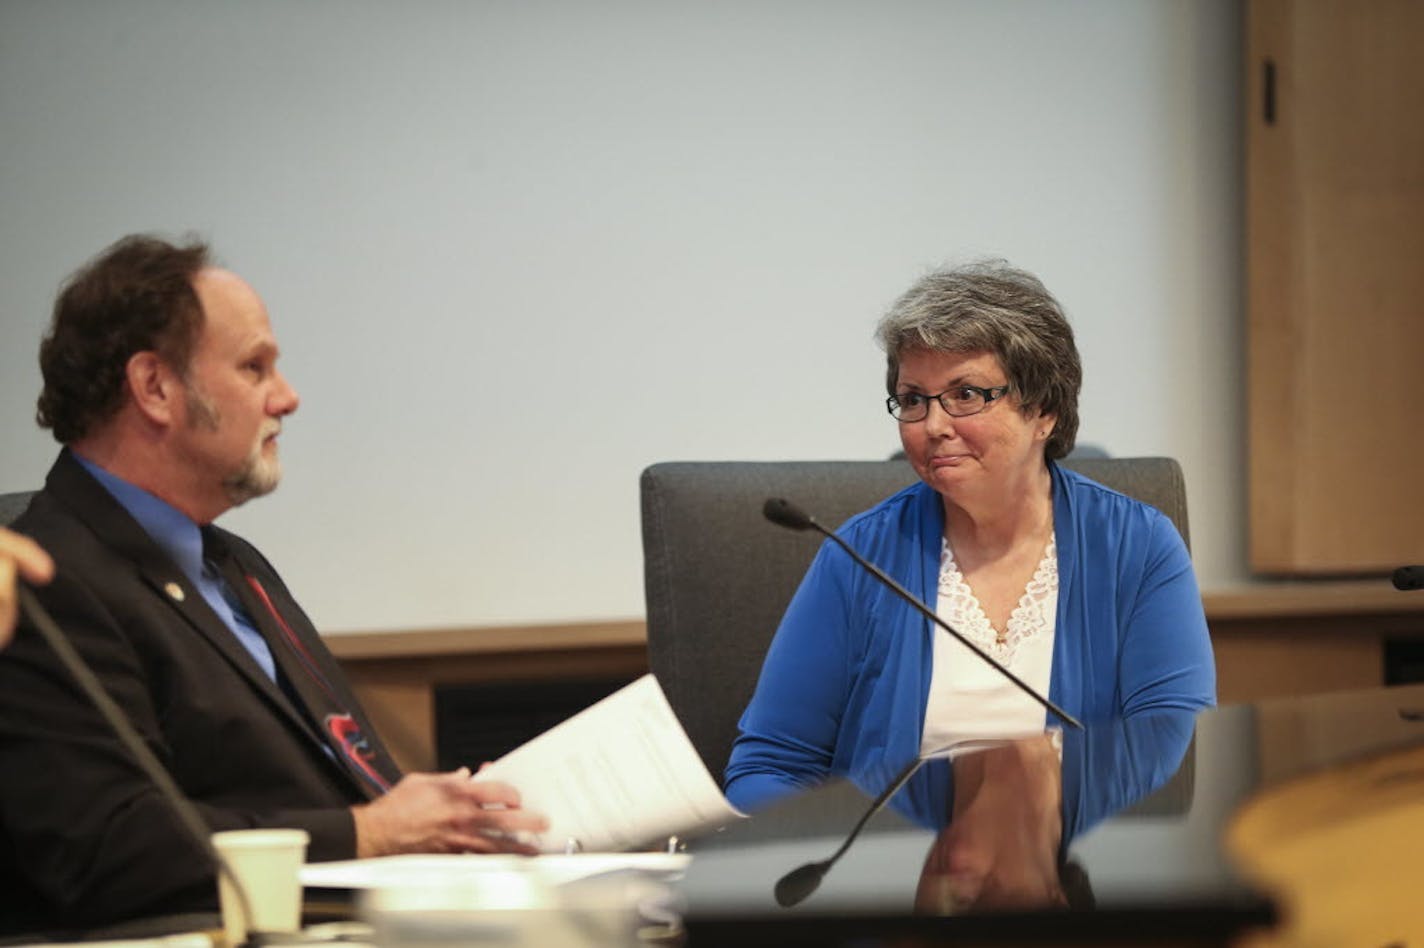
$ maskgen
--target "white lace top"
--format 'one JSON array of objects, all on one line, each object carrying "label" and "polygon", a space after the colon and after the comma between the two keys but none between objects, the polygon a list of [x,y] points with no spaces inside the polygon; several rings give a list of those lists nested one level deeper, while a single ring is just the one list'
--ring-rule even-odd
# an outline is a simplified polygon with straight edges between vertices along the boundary
[{"label": "white lace top", "polygon": [[[932,672],[921,749],[927,753],[939,752],[964,741],[1042,734],[1046,720],[1044,708],[937,625],[934,632]],[[1041,694],[1048,695],[1054,642],[1058,584],[1056,545],[1051,536],[1041,561],[1002,631],[993,629],[977,598],[964,580],[947,541],[943,541],[936,611],[941,618]]]}]

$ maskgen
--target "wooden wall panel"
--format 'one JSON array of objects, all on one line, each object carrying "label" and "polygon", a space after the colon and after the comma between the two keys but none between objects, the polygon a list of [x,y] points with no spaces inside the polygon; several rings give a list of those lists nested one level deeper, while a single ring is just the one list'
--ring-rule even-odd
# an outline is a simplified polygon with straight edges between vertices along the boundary
[{"label": "wooden wall panel", "polygon": [[[407,770],[429,770],[436,765],[434,691],[439,685],[518,681],[550,682],[636,676],[648,671],[644,622],[629,620],[558,625],[377,632],[327,636],[325,641],[346,670],[356,692],[394,756]],[[1216,657],[1219,703],[1228,704],[1378,686],[1384,682],[1384,642],[1396,640],[1424,641],[1424,593],[1401,593],[1377,582],[1267,584],[1208,592],[1203,599]]]},{"label": "wooden wall panel", "polygon": [[1252,0],[1248,12],[1247,99],[1247,231],[1250,559],[1257,573],[1305,576],[1380,572],[1404,563],[1424,561],[1424,508],[1418,490],[1424,468],[1424,221],[1424,57],[1417,52],[1424,33],[1424,4],[1407,0]]}]

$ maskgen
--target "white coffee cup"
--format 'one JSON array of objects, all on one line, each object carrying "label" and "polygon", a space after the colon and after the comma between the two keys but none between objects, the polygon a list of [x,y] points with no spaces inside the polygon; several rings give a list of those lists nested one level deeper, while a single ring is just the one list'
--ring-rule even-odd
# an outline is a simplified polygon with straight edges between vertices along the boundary
[{"label": "white coffee cup", "polygon": [[309,839],[307,832],[299,829],[254,829],[218,832],[211,837],[214,846],[223,857],[246,893],[252,917],[244,919],[243,905],[225,874],[219,874],[219,890],[221,911],[227,943],[234,947],[245,941],[249,930],[261,932],[296,932],[301,926],[302,888],[299,877]]}]

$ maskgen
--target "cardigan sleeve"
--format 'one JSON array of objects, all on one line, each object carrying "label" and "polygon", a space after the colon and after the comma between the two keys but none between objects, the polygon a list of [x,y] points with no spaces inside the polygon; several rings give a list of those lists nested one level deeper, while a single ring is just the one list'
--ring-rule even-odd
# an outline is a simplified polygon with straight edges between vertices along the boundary
[{"label": "cardigan sleeve", "polygon": [[1185,544],[1165,516],[1153,513],[1141,581],[1136,590],[1123,590],[1130,595],[1121,649],[1119,691],[1120,710],[1125,719],[1144,712],[1173,709],[1195,711],[1215,705],[1215,678],[1214,661],[1201,596]]},{"label": "cardigan sleeve", "polygon": [[848,570],[852,561],[828,540],[823,544],[785,612],[766,656],[754,694],[739,723],[740,729],[726,771],[726,796],[744,812],[760,809],[781,798],[823,782],[831,768],[852,677],[851,618],[852,608]]},{"label": "cardigan sleeve", "polygon": [[1145,548],[1138,580],[1117,589],[1120,613],[1126,617],[1120,632],[1116,688],[1116,715],[1110,720],[1089,721],[1087,731],[1064,733],[1064,787],[1083,787],[1072,807],[1065,791],[1065,843],[1103,819],[1135,803],[1164,785],[1179,769],[1192,737],[1196,712],[1215,705],[1214,661],[1200,595],[1186,546],[1166,517],[1153,510],[1146,527]]}]

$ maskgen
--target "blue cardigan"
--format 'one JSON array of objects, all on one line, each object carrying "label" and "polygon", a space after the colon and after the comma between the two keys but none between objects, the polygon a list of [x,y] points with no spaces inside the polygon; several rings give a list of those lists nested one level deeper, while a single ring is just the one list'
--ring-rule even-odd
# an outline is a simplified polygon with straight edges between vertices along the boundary
[{"label": "blue cardigan", "polygon": [[[1195,712],[1214,703],[1216,674],[1205,619],[1188,551],[1170,521],[1161,512],[1050,462],[1059,580],[1050,698],[1089,726],[1082,732],[1064,729],[1064,841],[1156,788],[1175,772],[1190,740]],[[835,776],[846,776],[868,795],[878,794],[919,751],[932,668],[932,636],[936,627],[826,540],[786,611],[766,657],[755,694],[743,715],[726,774],[726,796],[741,809],[751,811]],[[935,603],[944,518],[940,495],[920,482],[847,521],[838,532],[849,544],[929,604]],[[891,803],[920,824],[939,829],[947,822],[953,800],[949,765],[940,759],[925,765]]]}]

